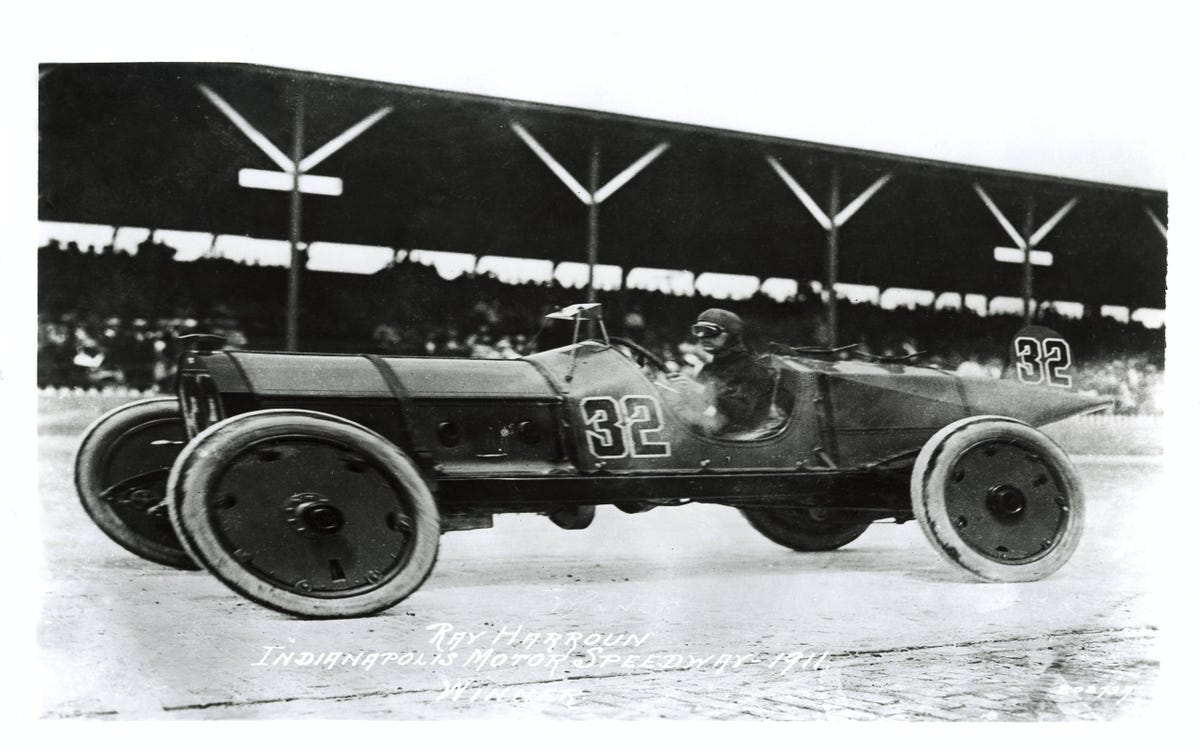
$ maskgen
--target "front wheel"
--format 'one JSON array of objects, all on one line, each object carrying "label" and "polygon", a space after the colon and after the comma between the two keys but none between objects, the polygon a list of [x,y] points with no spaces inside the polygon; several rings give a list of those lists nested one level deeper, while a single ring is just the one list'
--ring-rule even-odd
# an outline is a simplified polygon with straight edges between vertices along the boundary
[{"label": "front wheel", "polygon": [[739,510],[754,528],[771,541],[793,550],[802,552],[835,550],[853,541],[863,534],[870,525],[870,521],[862,521],[844,512],[815,507],[811,508],[746,508]]},{"label": "front wheel", "polygon": [[1002,417],[971,417],[948,425],[928,440],[915,462],[910,487],[914,514],[928,539],[943,558],[978,578],[996,582],[1038,581],[1059,569],[1071,557],[1081,537],[1084,521],[1084,499],[1077,473],[1064,451],[1048,437],[1026,424]]},{"label": "front wheel", "polygon": [[407,456],[385,438],[353,422],[325,414],[296,410],[267,410],[240,415],[213,426],[197,437],[174,464],[167,489],[171,518],[183,542],[209,571],[236,592],[271,609],[311,619],[364,616],[387,609],[410,595],[426,580],[435,563],[441,530],[438,509],[422,475]]}]

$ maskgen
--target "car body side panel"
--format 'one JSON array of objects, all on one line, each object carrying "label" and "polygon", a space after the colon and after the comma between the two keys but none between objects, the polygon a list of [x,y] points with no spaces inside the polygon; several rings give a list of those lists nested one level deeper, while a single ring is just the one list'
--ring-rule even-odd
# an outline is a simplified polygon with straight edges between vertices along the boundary
[{"label": "car body side panel", "polygon": [[[291,396],[318,395],[347,398],[386,397],[392,394],[382,373],[367,357],[360,355],[271,353],[267,352],[229,352],[224,354],[242,371],[252,393],[262,396],[287,395]],[[463,398],[505,399],[554,399],[556,394],[534,366],[527,361],[408,357],[380,357],[382,361],[396,376],[412,399]]]},{"label": "car body side panel", "polygon": [[784,356],[768,357],[790,409],[786,423],[767,436],[738,440],[707,435],[686,419],[671,391],[618,349],[598,341],[587,341],[512,361],[247,352],[187,353],[181,363],[181,404],[191,426],[255,409],[300,408],[336,414],[375,430],[407,451],[431,477],[542,477],[650,475],[708,476],[746,472],[826,471],[868,466],[916,452],[940,427],[973,413],[1010,416],[1037,425],[1104,406],[1105,401],[1060,390],[992,380],[972,380],[929,368]]},{"label": "car body side panel", "polygon": [[958,379],[971,414],[1003,414],[1039,427],[1076,415],[1098,411],[1110,407],[1113,402],[1107,398],[1073,392],[1064,388],[1030,385],[1008,380],[962,377]]},{"label": "car body side panel", "polygon": [[402,357],[380,357],[381,361],[393,371],[402,384],[409,397],[415,400],[430,399],[464,399],[525,400],[554,401],[559,396],[534,365],[528,361],[516,360]]},{"label": "car body side panel", "polygon": [[481,404],[477,401],[445,399],[422,399],[413,402],[410,415],[415,443],[424,450],[438,477],[477,475],[535,476],[571,474],[577,473],[569,460],[560,429],[558,402],[498,401]]},{"label": "car body side panel", "polygon": [[834,420],[836,426],[839,464],[849,466],[861,465],[911,451],[918,451],[935,432],[945,425],[969,415],[955,377],[941,371],[901,368],[864,367],[856,363],[842,366],[827,375]]},{"label": "car body side panel", "polygon": [[813,447],[820,442],[818,420],[813,410],[802,405],[811,403],[817,382],[810,376],[790,374],[790,386],[805,391],[795,399],[796,405],[784,428],[768,437],[752,440],[732,440],[704,435],[685,420],[663,387],[652,382],[635,363],[615,349],[595,342],[586,343],[531,356],[566,397],[567,420],[581,470],[586,473],[601,471],[616,473],[673,472],[718,472],[765,468],[795,470],[798,462],[811,456]]},{"label": "car body side panel", "polygon": [[257,352],[230,352],[225,353],[243,373],[251,391],[260,397],[283,396],[325,396],[343,398],[387,398],[391,393],[381,373],[364,357],[357,355],[294,354]]},{"label": "car body side panel", "polygon": [[221,394],[220,418],[257,409],[306,409],[338,415],[374,430],[409,452],[423,467],[440,475],[485,474],[540,475],[573,471],[563,447],[559,397],[535,366],[525,361],[494,361],[400,357],[374,358],[358,355],[286,354],[257,352],[221,352],[187,355],[182,362],[181,396],[187,413],[202,407],[205,422],[217,412],[193,394],[203,393],[210,382]]}]

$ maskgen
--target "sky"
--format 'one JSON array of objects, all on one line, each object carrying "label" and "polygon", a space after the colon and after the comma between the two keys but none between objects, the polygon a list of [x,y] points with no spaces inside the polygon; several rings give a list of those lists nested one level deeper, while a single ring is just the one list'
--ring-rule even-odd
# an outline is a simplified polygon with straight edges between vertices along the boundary
[{"label": "sky", "polygon": [[[519,18],[501,3],[459,36],[457,46],[410,49],[407,41],[394,53],[326,57],[311,50],[271,58],[288,67],[595,109],[986,166],[1165,189],[1169,157],[1166,150],[1171,119],[1167,68],[1166,21],[1150,4],[1116,6],[1007,2],[981,12],[978,4],[909,3],[737,4],[746,10],[731,18],[727,5],[717,18],[675,6],[605,4],[596,10],[611,22],[616,8],[638,8],[586,43],[576,29],[537,27],[532,17]],[[521,30],[511,43],[498,45],[490,24],[506,22]],[[481,56],[460,54],[463,48],[489,50]]]},{"label": "sky", "polygon": [[1004,3],[886,2],[608,2],[586,6],[544,2],[340,3],[333,5],[293,5],[291,15],[251,3],[216,0],[187,20],[190,34],[156,34],[152,29],[172,16],[156,4],[120,3],[80,7],[72,16],[83,29],[112,25],[112,8],[142,8],[122,17],[142,20],[148,31],[109,35],[86,33],[46,40],[42,61],[231,60],[607,111],[965,163],[1160,189],[1166,189],[1173,110],[1170,4],[1008,0]]}]

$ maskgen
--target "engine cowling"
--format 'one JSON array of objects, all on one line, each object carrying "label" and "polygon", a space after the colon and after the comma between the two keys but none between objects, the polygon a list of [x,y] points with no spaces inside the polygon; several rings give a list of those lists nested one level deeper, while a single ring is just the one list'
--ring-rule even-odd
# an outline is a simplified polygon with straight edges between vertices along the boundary
[{"label": "engine cowling", "polygon": [[424,465],[443,473],[494,473],[499,465],[507,471],[544,473],[565,467],[566,458],[559,432],[561,399],[533,363],[522,360],[487,360],[323,354],[296,354],[233,351],[186,354],[180,366],[179,394],[182,411],[192,436],[218,420],[249,411],[280,408],[305,409],[342,416],[386,436]]}]

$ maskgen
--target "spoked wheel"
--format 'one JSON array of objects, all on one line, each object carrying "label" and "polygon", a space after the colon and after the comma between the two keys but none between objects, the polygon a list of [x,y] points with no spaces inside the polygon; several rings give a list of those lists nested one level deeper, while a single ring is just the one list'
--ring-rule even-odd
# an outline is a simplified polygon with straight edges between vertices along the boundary
[{"label": "spoked wheel", "polygon": [[198,566],[183,548],[172,526],[164,502],[168,475],[173,462],[188,440],[176,399],[167,397],[140,401],[119,407],[98,418],[85,433],[75,459],[75,483],[83,508],[104,533],[130,552],[155,563],[186,570],[199,570]]},{"label": "spoked wheel", "polygon": [[328,618],[362,616],[389,608],[415,591],[429,575],[435,563],[441,528],[435,501],[419,471],[403,452],[381,436],[354,423],[333,416],[297,410],[271,410],[244,414],[217,425],[199,435],[174,465],[168,488],[171,517],[181,538],[203,565],[237,593],[272,609],[303,617]]},{"label": "spoked wheel", "polygon": [[857,539],[870,525],[870,521],[861,521],[851,513],[818,507],[808,508],[744,508],[740,511],[754,528],[771,541],[796,551],[828,551],[837,549]]},{"label": "spoked wheel", "polygon": [[1002,582],[1038,581],[1054,572],[1070,558],[1081,537],[1084,520],[1084,500],[1078,475],[1063,450],[1048,437],[1028,425],[1003,418],[975,417],[954,422],[933,436],[923,448],[914,467],[911,484],[914,513],[927,537],[944,558],[983,580]]}]

